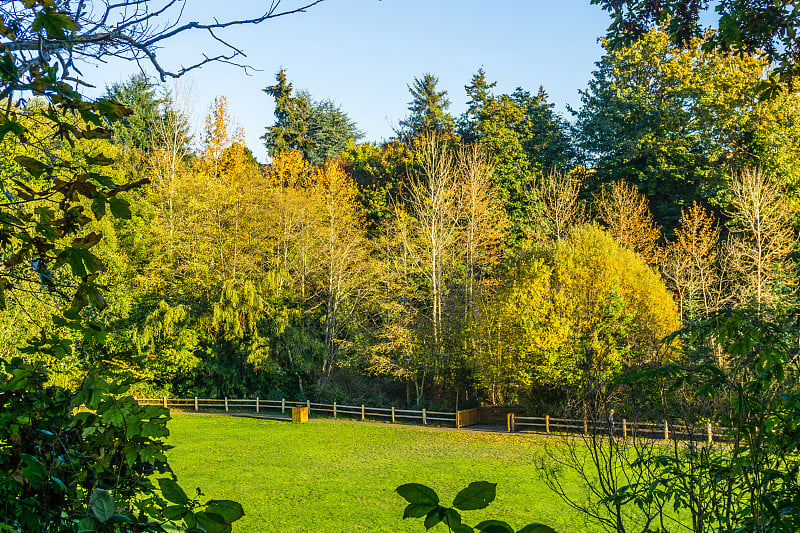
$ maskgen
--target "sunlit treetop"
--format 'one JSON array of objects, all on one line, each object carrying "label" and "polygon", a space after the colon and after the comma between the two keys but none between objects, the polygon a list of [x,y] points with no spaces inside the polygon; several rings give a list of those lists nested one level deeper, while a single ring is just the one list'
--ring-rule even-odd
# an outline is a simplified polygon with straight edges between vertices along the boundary
[{"label": "sunlit treetop", "polygon": [[[714,8],[717,15],[715,30],[708,38],[704,46],[708,50],[714,49],[741,54],[763,54],[775,67],[773,74],[763,85],[764,96],[771,96],[782,89],[780,83],[785,83],[791,92],[796,89],[797,77],[800,73],[800,43],[797,32],[800,21],[800,4],[795,0],[719,0]],[[612,15],[612,22],[608,30],[609,45],[613,48],[629,44],[655,26],[663,26],[676,44],[685,45],[694,37],[701,35],[705,30],[700,23],[701,15],[709,11],[711,4],[710,0],[591,0],[591,4],[598,4]]]}]

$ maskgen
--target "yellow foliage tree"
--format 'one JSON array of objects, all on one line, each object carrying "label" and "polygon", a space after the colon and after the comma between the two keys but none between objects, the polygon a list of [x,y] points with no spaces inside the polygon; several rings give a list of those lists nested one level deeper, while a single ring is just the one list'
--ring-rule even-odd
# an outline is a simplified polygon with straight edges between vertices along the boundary
[{"label": "yellow foliage tree", "polygon": [[567,387],[577,393],[589,383],[603,383],[627,366],[633,366],[660,359],[662,339],[679,328],[680,324],[672,297],[659,277],[635,252],[622,247],[606,232],[594,225],[576,226],[566,238],[554,245],[544,257],[525,259],[512,266],[503,277],[493,302],[487,311],[481,333],[480,378],[494,398],[501,401],[515,400],[513,390],[527,394],[535,389]]},{"label": "yellow foliage tree", "polygon": [[595,204],[599,218],[606,227],[611,235],[623,246],[641,255],[647,263],[652,265],[657,263],[661,250],[658,242],[661,236],[660,231],[654,222],[648,207],[648,200],[640,194],[634,185],[621,181],[616,181],[602,191],[596,199]]},{"label": "yellow foliage tree", "polygon": [[692,310],[698,310],[704,314],[718,308],[723,297],[720,272],[718,268],[720,227],[715,223],[713,216],[695,201],[689,209],[682,209],[679,226],[675,231],[675,238],[666,248],[661,263],[662,273],[672,284],[678,297],[678,302],[681,316],[686,317]]},{"label": "yellow foliage tree", "polygon": [[206,122],[204,141],[196,171],[184,185],[190,200],[186,240],[186,252],[192,259],[193,274],[209,282],[237,279],[243,275],[257,276],[263,271],[260,244],[263,231],[263,210],[266,198],[266,180],[244,144],[244,134],[241,128],[233,128],[225,97],[216,98]]}]

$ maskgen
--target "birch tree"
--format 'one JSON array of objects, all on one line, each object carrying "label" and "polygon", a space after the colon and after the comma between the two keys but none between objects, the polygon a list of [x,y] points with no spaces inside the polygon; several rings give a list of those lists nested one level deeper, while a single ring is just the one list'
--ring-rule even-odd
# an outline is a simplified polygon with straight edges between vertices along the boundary
[{"label": "birch tree", "polygon": [[789,266],[788,257],[794,243],[794,237],[790,222],[790,211],[784,192],[771,176],[759,169],[747,169],[734,175],[730,187],[731,203],[726,213],[733,220],[731,242],[736,253],[736,268],[740,281],[740,298],[742,302],[753,300],[759,309],[774,302],[776,284],[784,277]]}]

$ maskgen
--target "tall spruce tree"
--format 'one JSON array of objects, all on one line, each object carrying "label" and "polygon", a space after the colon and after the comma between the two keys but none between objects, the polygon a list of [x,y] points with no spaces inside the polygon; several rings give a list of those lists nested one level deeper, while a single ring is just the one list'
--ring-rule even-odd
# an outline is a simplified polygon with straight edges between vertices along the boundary
[{"label": "tall spruce tree", "polygon": [[478,139],[474,125],[481,120],[489,103],[493,98],[491,91],[497,84],[497,81],[489,83],[486,78],[486,74],[482,67],[473,76],[470,84],[465,86],[465,91],[469,99],[467,102],[467,109],[463,115],[459,118],[459,133],[464,140],[470,142]]},{"label": "tall spruce tree", "polygon": [[408,107],[410,114],[406,119],[400,122],[401,130],[413,136],[424,132],[441,133],[453,131],[455,123],[453,118],[448,111],[450,104],[446,90],[437,90],[439,78],[430,73],[425,73],[422,78],[415,78],[413,85],[408,86],[412,99]]},{"label": "tall spruce tree", "polygon": [[275,99],[275,109],[274,113],[276,120],[275,125],[267,127],[265,134],[261,137],[265,142],[269,155],[274,158],[277,154],[294,149],[302,151],[306,149],[308,125],[306,119],[308,108],[308,100],[292,96],[292,84],[287,81],[285,69],[280,69],[276,76],[276,84],[266,87],[263,91]]}]

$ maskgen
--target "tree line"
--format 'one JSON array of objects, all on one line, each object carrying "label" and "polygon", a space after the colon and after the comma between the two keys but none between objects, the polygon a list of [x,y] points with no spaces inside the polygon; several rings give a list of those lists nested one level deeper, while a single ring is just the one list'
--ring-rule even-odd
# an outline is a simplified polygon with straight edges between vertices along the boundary
[{"label": "tree line", "polygon": [[[449,114],[449,96],[432,73],[416,78],[410,86],[409,115],[397,125],[396,138],[380,143],[359,142],[363,135],[339,106],[293,88],[284,69],[264,92],[275,101],[275,118],[263,136],[271,161],[257,163],[221,96],[211,106],[200,137],[193,139],[184,98],[139,76],[107,88],[107,97],[133,110],[111,125],[113,138],[51,144],[52,152],[114,158],[113,175],[151,182],[116,198],[110,208],[132,215],[129,221],[101,221],[103,238],[96,247],[106,267],[96,281],[110,290],[109,307],[86,310],[108,327],[103,339],[76,335],[55,367],[55,378],[73,384],[88,367],[100,368],[111,378],[133,378],[140,394],[289,397],[455,407],[481,403],[522,403],[533,408],[579,409],[587,383],[603,383],[631,369],[676,359],[723,357],[712,349],[660,341],[679,327],[726,307],[749,305],[777,310],[793,302],[797,187],[797,98],[792,92],[761,100],[758,83],[769,67],[761,58],[703,51],[701,37],[678,47],[656,28],[631,45],[606,51],[570,122],[556,112],[544,89],[500,94],[481,68],[465,87],[468,108],[460,118]],[[3,310],[4,357],[9,357],[54,314],[60,294],[33,265],[20,265],[18,303]],[[16,178],[25,148],[5,148],[4,173]],[[26,105],[32,129],[45,108],[33,99]]]}]

